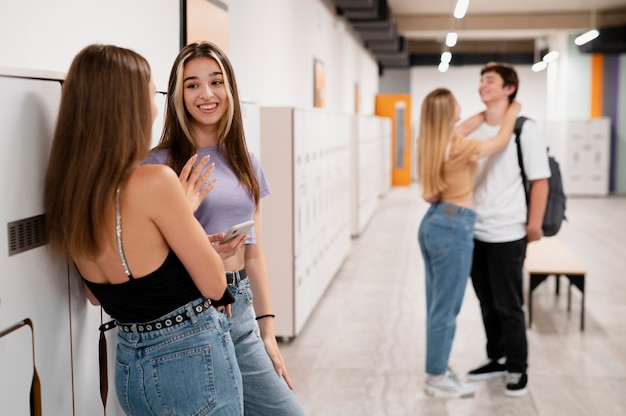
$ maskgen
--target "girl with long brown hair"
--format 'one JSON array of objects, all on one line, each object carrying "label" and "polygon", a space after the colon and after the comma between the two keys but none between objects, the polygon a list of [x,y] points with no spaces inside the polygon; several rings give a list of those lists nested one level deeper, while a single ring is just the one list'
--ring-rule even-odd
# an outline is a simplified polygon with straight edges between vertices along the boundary
[{"label": "girl with long brown hair", "polygon": [[165,414],[200,414],[243,415],[242,384],[226,317],[214,308],[229,301],[222,262],[195,218],[177,175],[167,166],[139,166],[149,151],[152,124],[156,116],[155,87],[148,62],[134,51],[110,45],[90,45],[83,49],[73,60],[64,84],[60,108],[45,181],[45,202],[48,240],[53,249],[69,257],[81,276],[87,296],[92,303],[101,305],[115,320],[118,330],[115,385],[120,406],[128,415]]}]

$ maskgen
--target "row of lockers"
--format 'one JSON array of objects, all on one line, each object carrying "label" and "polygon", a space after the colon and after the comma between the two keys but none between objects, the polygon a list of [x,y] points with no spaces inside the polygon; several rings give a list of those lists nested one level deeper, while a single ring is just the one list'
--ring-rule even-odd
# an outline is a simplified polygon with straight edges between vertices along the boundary
[{"label": "row of lockers", "polygon": [[[61,94],[63,74],[0,68],[0,153],[2,160],[0,220],[6,225],[0,235],[0,415],[37,414],[32,403],[49,415],[123,414],[115,397],[113,378],[116,337],[115,330],[106,332],[108,359],[108,395],[100,386],[98,357],[100,324],[110,319],[100,308],[90,305],[84,295],[78,276],[67,261],[51,255],[42,239],[43,181]],[[355,133],[354,125],[368,124],[367,132],[386,122],[359,116],[335,114],[322,111],[289,110],[290,123],[270,125],[267,130],[266,111],[252,103],[243,103],[244,123],[249,149],[260,157],[274,193],[266,199],[268,204],[279,203],[275,209],[263,202],[263,227],[274,301],[281,317],[278,336],[292,336],[300,330],[309,314],[349,251],[351,236],[359,233],[372,215],[371,201],[386,192],[391,183],[384,173],[374,174],[381,167],[372,161],[366,166],[357,159],[365,147],[374,150],[379,136],[369,137]],[[355,175],[370,175],[369,188],[362,186],[358,205],[350,205],[357,192]],[[159,97],[160,114],[154,128],[153,144],[157,143],[160,135],[165,98]],[[360,226],[352,229],[351,220],[359,215]],[[292,233],[281,240],[280,233],[288,226]],[[285,297],[275,293],[288,287],[293,289]],[[380,137],[391,134],[381,127]],[[295,243],[297,239],[299,249],[296,256]],[[278,145],[284,139],[286,148]],[[283,188],[290,180],[291,188]],[[380,163],[389,157],[383,154]],[[377,148],[382,153],[389,149]]]},{"label": "row of lockers", "polygon": [[288,107],[261,107],[261,153],[264,169],[274,193],[264,200],[262,206],[262,220],[265,248],[270,276],[273,302],[277,317],[275,326],[277,336],[288,338],[297,336],[350,251],[351,237],[360,234],[374,213],[379,199],[391,186],[389,169],[390,157],[390,121],[386,118],[333,113],[320,110],[307,110]]}]

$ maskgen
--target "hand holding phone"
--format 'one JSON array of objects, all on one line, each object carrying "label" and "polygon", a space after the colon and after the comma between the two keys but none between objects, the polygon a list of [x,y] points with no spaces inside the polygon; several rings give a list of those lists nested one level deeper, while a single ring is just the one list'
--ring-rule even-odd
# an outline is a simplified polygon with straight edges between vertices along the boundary
[{"label": "hand holding phone", "polygon": [[222,244],[227,242],[231,240],[235,237],[239,235],[247,233],[254,225],[255,221],[251,220],[232,226],[225,234],[224,241],[221,241]]}]

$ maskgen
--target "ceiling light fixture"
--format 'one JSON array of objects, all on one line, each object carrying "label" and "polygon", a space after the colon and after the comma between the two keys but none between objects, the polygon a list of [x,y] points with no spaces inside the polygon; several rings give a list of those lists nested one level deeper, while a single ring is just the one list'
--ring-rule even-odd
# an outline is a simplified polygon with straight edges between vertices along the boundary
[{"label": "ceiling light fixture", "polygon": [[542,60],[542,61],[546,63],[550,63],[556,60],[559,56],[559,52],[557,51],[551,51],[545,55]]},{"label": "ceiling light fixture", "polygon": [[449,63],[441,62],[440,63],[438,67],[439,72],[443,72],[442,73],[447,71],[449,67]]},{"label": "ceiling light fixture", "polygon": [[599,36],[599,32],[596,28],[596,12],[595,8],[590,11],[590,25],[591,29],[575,38],[574,43],[579,46],[587,43]]},{"label": "ceiling light fixture", "polygon": [[574,43],[579,46],[585,44],[598,37],[599,35],[599,31],[595,29],[593,29],[575,38]]},{"label": "ceiling light fixture", "polygon": [[444,51],[441,55],[441,62],[444,63],[448,64],[451,62],[452,54],[452,53],[448,51]]},{"label": "ceiling light fixture", "polygon": [[458,0],[454,11],[454,17],[458,19],[460,19],[464,17],[467,11],[469,4],[469,0]]},{"label": "ceiling light fixture", "polygon": [[533,72],[538,72],[547,68],[548,64],[544,61],[540,61],[536,63],[531,67],[531,68]]},{"label": "ceiling light fixture", "polygon": [[446,37],[446,41],[445,42],[448,47],[452,47],[456,45],[458,37],[458,34],[455,32],[449,32]]}]

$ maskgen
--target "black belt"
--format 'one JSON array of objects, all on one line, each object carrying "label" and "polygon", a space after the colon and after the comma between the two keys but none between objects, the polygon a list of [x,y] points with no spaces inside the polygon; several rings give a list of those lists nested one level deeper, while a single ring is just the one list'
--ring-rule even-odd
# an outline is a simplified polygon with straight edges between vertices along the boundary
[{"label": "black belt", "polygon": [[[190,315],[186,311],[182,313],[161,321],[142,324],[135,324],[138,332],[146,332],[163,329],[181,323],[190,319]],[[114,321],[111,321],[101,325],[100,330],[105,330],[111,329],[117,325],[122,332],[132,332],[132,325],[121,324]],[[206,299],[202,302],[192,307],[196,314],[199,314],[208,309],[212,304],[210,299]]]},{"label": "black belt", "polygon": [[241,269],[242,270],[231,272],[226,272],[226,276],[227,284],[230,285],[236,285],[238,281],[246,280],[247,276],[245,268]]}]

